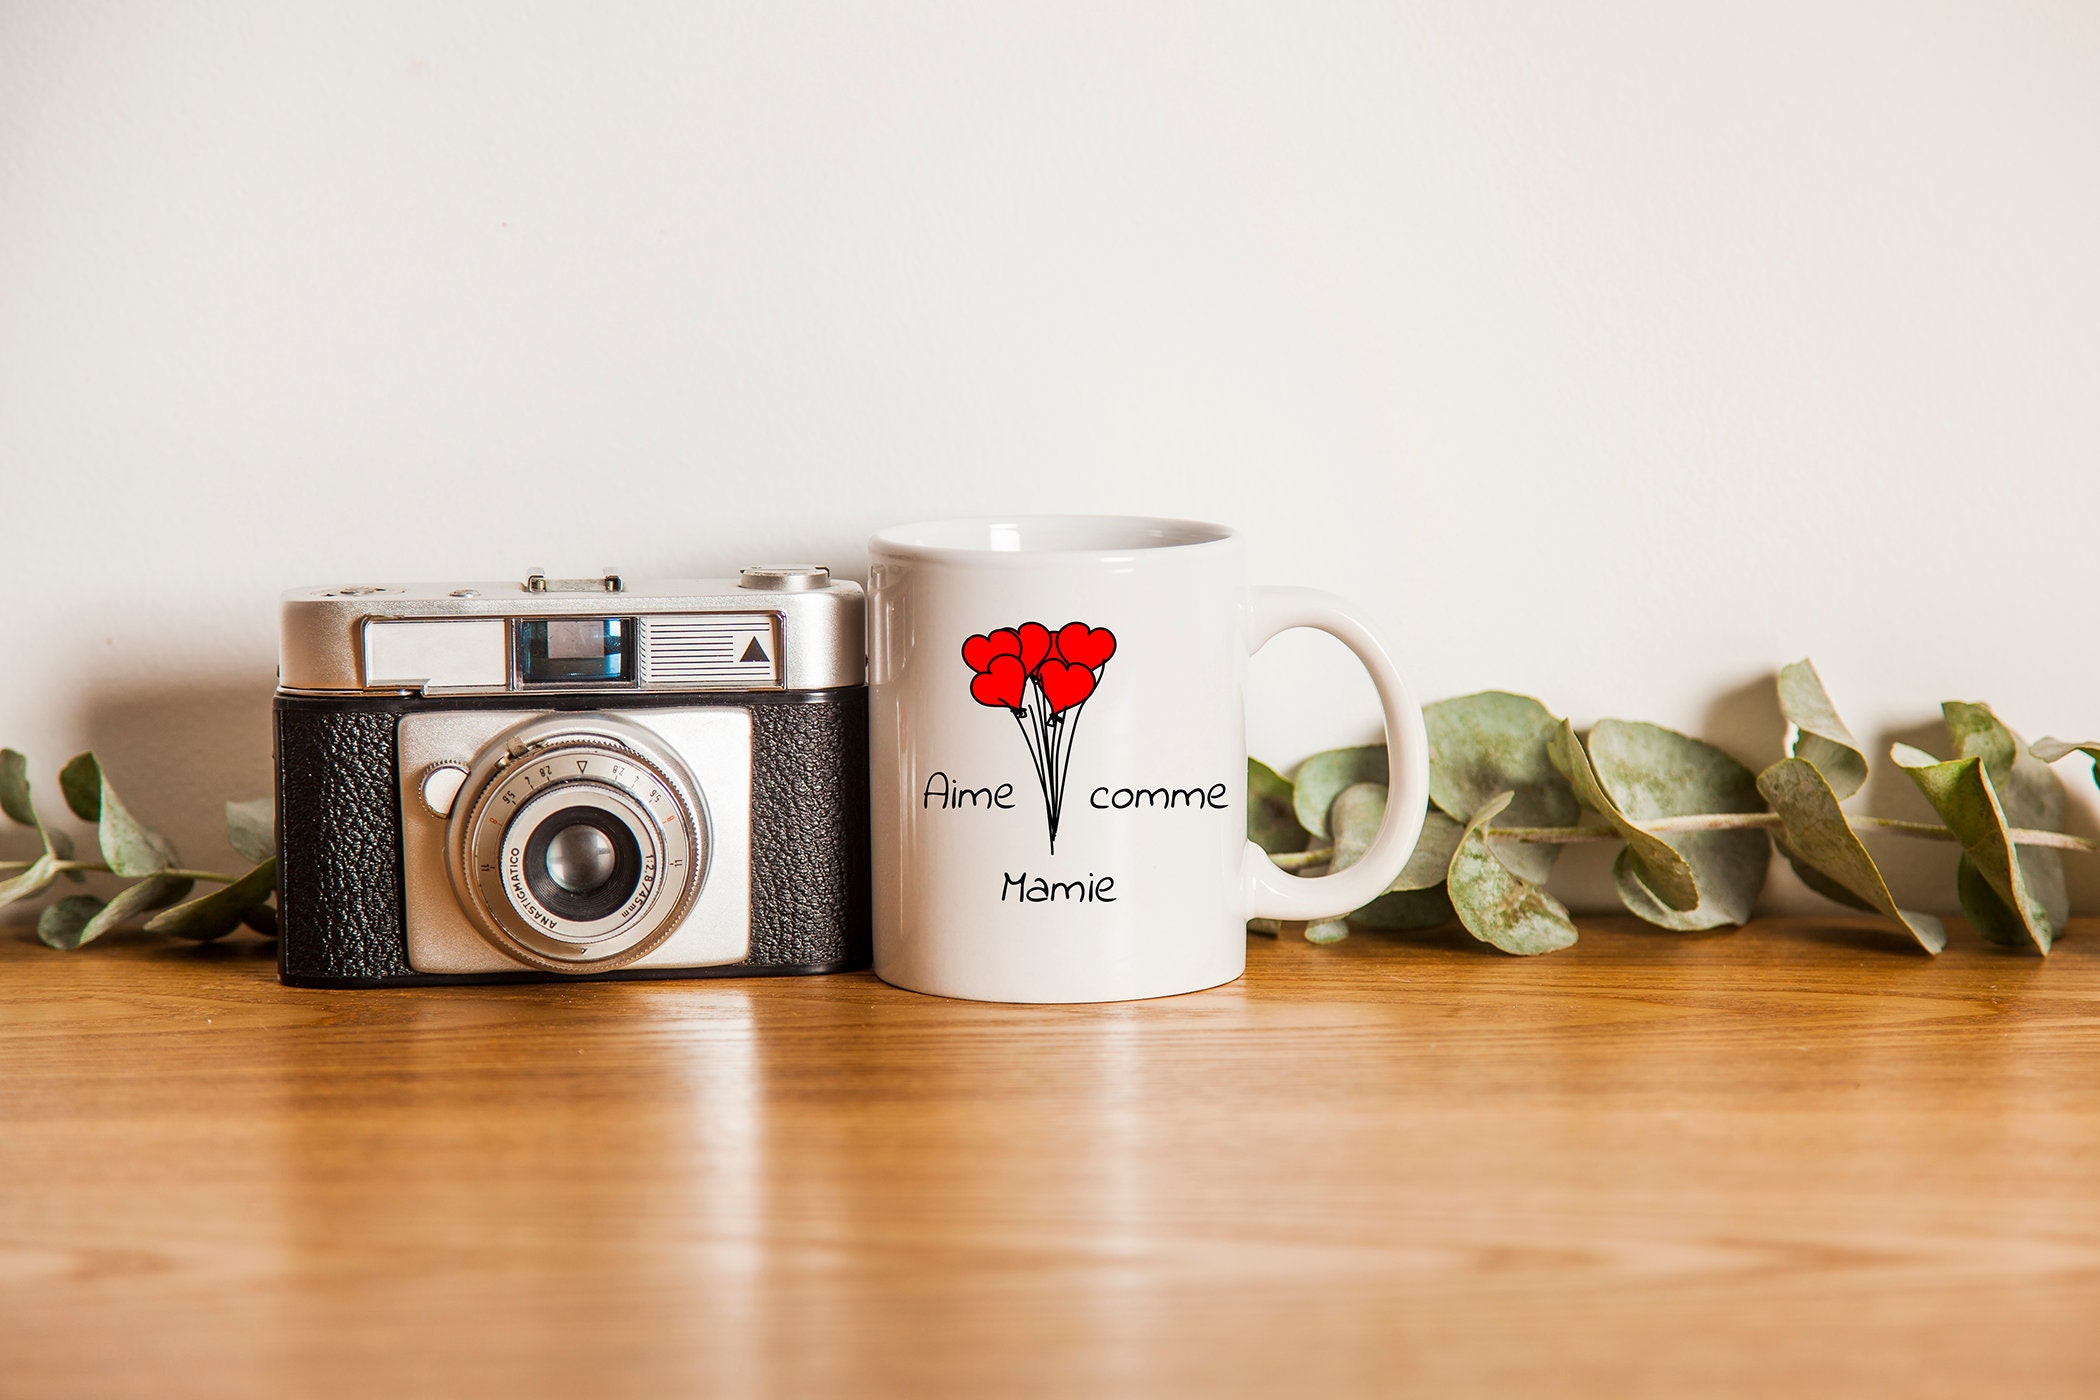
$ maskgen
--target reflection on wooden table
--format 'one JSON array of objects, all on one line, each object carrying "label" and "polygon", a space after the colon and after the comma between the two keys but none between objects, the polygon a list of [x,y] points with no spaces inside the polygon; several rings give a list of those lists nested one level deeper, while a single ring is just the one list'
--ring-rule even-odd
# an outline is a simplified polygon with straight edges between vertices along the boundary
[{"label": "reflection on wooden table", "polygon": [[1770,921],[1731,936],[1672,936],[1600,919],[1572,952],[1524,962],[1477,950],[1462,935],[1360,936],[1332,948],[1255,937],[1242,983],[1160,1002],[1055,1009],[968,1005],[897,993],[869,977],[330,993],[280,988],[262,944],[196,951],[143,940],[59,955],[9,930],[0,949],[0,1394],[844,1393],[1683,1393],[1880,1390],[1900,1376],[1927,1393],[2093,1393],[2100,1375],[2100,930],[2076,928],[2048,961],[1985,949],[1963,930],[1937,961],[1860,921]]}]

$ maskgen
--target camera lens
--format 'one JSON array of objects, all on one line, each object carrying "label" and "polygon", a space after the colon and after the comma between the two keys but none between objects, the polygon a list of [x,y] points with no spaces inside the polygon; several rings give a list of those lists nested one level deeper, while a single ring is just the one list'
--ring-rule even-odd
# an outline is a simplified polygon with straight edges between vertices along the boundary
[{"label": "camera lens", "polygon": [[563,830],[550,841],[546,853],[546,871],[556,885],[573,894],[587,893],[605,884],[612,876],[617,861],[612,841],[590,824],[578,823]]},{"label": "camera lens", "polygon": [[624,718],[595,713],[542,715],[505,731],[478,753],[447,820],[453,883],[470,917],[496,947],[532,967],[561,972],[609,971],[645,957],[675,931],[690,910],[706,876],[710,848],[705,803],[678,755],[651,732]]},{"label": "camera lens", "polygon": [[525,845],[522,862],[524,877],[534,897],[552,914],[564,920],[587,922],[611,916],[633,894],[642,869],[640,848],[628,824],[613,814],[595,806],[577,806],[550,814],[534,828]]}]

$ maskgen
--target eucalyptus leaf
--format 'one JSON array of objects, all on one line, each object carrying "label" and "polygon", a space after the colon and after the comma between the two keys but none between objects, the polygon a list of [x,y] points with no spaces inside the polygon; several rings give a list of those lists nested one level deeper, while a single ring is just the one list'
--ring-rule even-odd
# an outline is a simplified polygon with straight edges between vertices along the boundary
[{"label": "eucalyptus leaf", "polygon": [[91,895],[72,895],[60,899],[46,906],[37,920],[36,928],[39,939],[50,947],[70,951],[80,946],[82,934],[88,924],[104,907],[104,901]]},{"label": "eucalyptus leaf", "polygon": [[[44,847],[44,856],[55,862],[69,862],[75,853],[72,839],[66,832],[46,826],[36,809],[27,775],[27,760],[19,751],[0,748],[0,806],[12,820],[36,828]],[[0,885],[0,905],[36,891],[18,883],[34,872],[39,861],[12,880]],[[66,878],[77,883],[83,878],[78,871],[63,871]],[[14,886],[13,893],[3,893]]]},{"label": "eucalyptus leaf", "polygon": [[1586,808],[1604,817],[1626,842],[1627,861],[1639,871],[1643,885],[1662,905],[1680,912],[1696,910],[1700,903],[1700,893],[1691,866],[1679,852],[1660,837],[1646,831],[1625,814],[1599,778],[1588,753],[1569,722],[1563,720],[1551,751],[1556,765],[1568,777],[1576,797]]},{"label": "eucalyptus leaf", "polygon": [[1360,782],[1387,783],[1389,776],[1387,752],[1383,744],[1325,751],[1305,760],[1297,772],[1293,793],[1294,810],[1298,823],[1315,837],[1329,838],[1328,809],[1343,789]]},{"label": "eucalyptus leaf", "polygon": [[[1535,698],[1491,690],[1425,705],[1423,715],[1430,743],[1430,797],[1436,808],[1461,825],[1492,796],[1505,791],[1515,794],[1499,825],[1522,827],[1554,827],[1575,824],[1581,811],[1567,778],[1554,765],[1549,750],[1560,722]],[[1558,845],[1494,842],[1503,863],[1525,879],[1543,882],[1560,852]]]},{"label": "eucalyptus leaf", "polygon": [[[1892,760],[1905,769],[1962,845],[1977,874],[2017,922],[2025,943],[2046,954],[2053,942],[2057,925],[2029,889],[2024,868],[2008,836],[2008,825],[1996,791],[1987,776],[1985,760],[1978,756],[1942,761],[1911,746],[1899,743],[1892,748]],[[1986,910],[1981,918],[1966,899],[1963,906],[1982,930],[1987,920],[1999,918],[1995,910]]]},{"label": "eucalyptus leaf", "polygon": [[[1454,821],[1439,811],[1432,809],[1426,813],[1416,847],[1400,874],[1388,888],[1391,893],[1431,891],[1446,880],[1450,860],[1464,832],[1462,823]],[[1513,864],[1508,858],[1514,842],[1490,841],[1507,864]]]},{"label": "eucalyptus leaf", "polygon": [[277,937],[279,932],[278,914],[275,908],[268,904],[255,904],[244,910],[242,918],[243,923],[252,930],[271,938]]},{"label": "eucalyptus leaf", "polygon": [[92,752],[78,755],[67,763],[58,775],[61,791],[68,807],[80,820],[92,823],[100,822],[102,779],[98,760]]},{"label": "eucalyptus leaf", "polygon": [[1306,928],[1304,936],[1308,942],[1322,945],[1335,943],[1347,939],[1350,931],[1348,921],[1344,919],[1333,919],[1309,923]]},{"label": "eucalyptus leaf", "polygon": [[1946,947],[1944,923],[1932,916],[1899,909],[1881,873],[1849,823],[1826,770],[1802,756],[1782,759],[1757,776],[1757,788],[1785,825],[1778,845],[1799,874],[1817,890],[1830,896],[1833,886],[1841,903],[1876,911],[1898,922],[1927,952],[1937,954]]},{"label": "eucalyptus leaf", "polygon": [[15,876],[0,882],[0,907],[41,893],[59,878],[58,862],[60,858],[48,849]]},{"label": "eucalyptus leaf", "polygon": [[2010,731],[1995,716],[1986,704],[1947,700],[1941,706],[1944,720],[1960,756],[1981,758],[1993,783],[2002,789],[2011,777],[2019,746]]},{"label": "eucalyptus leaf", "polygon": [[1816,766],[1839,801],[1852,796],[1863,786],[1869,769],[1865,754],[1836,712],[1811,661],[1805,658],[1781,669],[1777,686],[1780,709],[1795,731],[1791,754]]},{"label": "eucalyptus leaf", "polygon": [[[2059,831],[2063,825],[2065,793],[2059,776],[1983,703],[1947,702],[1941,708],[1961,755],[1982,758],[2009,827]],[[2048,848],[2014,847],[2032,897],[2048,912],[2053,928],[2061,930],[2069,916],[2069,900],[2061,853]]]},{"label": "eucalyptus leaf", "polygon": [[[2083,753],[2100,764],[2100,741],[2088,741],[2072,742],[2045,736],[2031,745],[2031,752],[2039,759],[2048,763],[2053,763],[2075,752]],[[2100,782],[2100,765],[2093,769],[2096,782]]]},{"label": "eucalyptus leaf", "polygon": [[[61,862],[71,862],[75,854],[75,845],[71,835],[62,830],[41,827],[47,851]],[[71,883],[82,883],[85,879],[83,872],[77,869],[65,869],[62,874]]]},{"label": "eucalyptus leaf", "polygon": [[[1246,920],[1246,931],[1251,934],[1276,935],[1281,932],[1282,921],[1274,918],[1257,917]],[[274,921],[271,931],[274,932]]]},{"label": "eucalyptus leaf", "polygon": [[1540,888],[1511,871],[1490,847],[1484,830],[1508,805],[1514,794],[1500,794],[1486,802],[1467,822],[1449,868],[1446,887],[1457,918],[1475,938],[1511,954],[1534,955],[1572,946],[1578,936],[1566,908]]},{"label": "eucalyptus leaf", "polygon": [[[1331,805],[1329,819],[1333,834],[1332,872],[1346,869],[1359,861],[1382,827],[1389,790],[1381,783],[1358,783],[1343,790]],[[1426,812],[1417,844],[1402,871],[1388,887],[1388,892],[1410,892],[1430,889],[1444,882],[1451,855],[1464,828],[1433,808]],[[1357,922],[1364,922],[1359,913],[1349,916]]]},{"label": "eucalyptus leaf", "polygon": [[134,877],[153,875],[177,863],[173,847],[162,837],[143,826],[131,815],[103,775],[100,783],[98,834],[101,851],[112,872],[121,876]]},{"label": "eucalyptus leaf", "polygon": [[1387,786],[1379,782],[1360,782],[1343,789],[1332,802],[1328,816],[1334,846],[1329,868],[1332,873],[1354,866],[1374,841],[1383,823],[1387,804]]},{"label": "eucalyptus leaf", "polygon": [[[1596,724],[1588,738],[1587,749],[1594,771],[1626,817],[1635,821],[1714,814],[1763,812],[1766,807],[1753,772],[1716,746],[1657,725],[1606,719]],[[1625,908],[1652,924],[1682,932],[1745,924],[1750,918],[1769,865],[1772,844],[1762,829],[1673,832],[1659,836],[1691,868],[1698,900],[1690,910],[1668,907],[1647,885],[1631,844],[1620,852],[1614,867],[1615,883]]]},{"label": "eucalyptus leaf", "polygon": [[[193,887],[190,879],[155,875],[127,886],[77,928],[66,927],[61,930],[66,941],[55,941],[54,936],[47,936],[40,922],[39,937],[50,946],[66,950],[78,949],[136,916],[178,901]],[[92,897],[74,896],[63,902]]]},{"label": "eucalyptus leaf", "polygon": [[163,910],[145,923],[146,931],[166,933],[199,941],[210,941],[233,931],[241,925],[248,910],[266,901],[275,889],[277,863],[274,856],[265,860],[237,881],[202,897]]},{"label": "eucalyptus leaf", "polygon": [[1997,895],[1974,862],[1965,853],[1958,860],[1956,886],[1959,904],[1974,929],[1987,942],[2009,947],[2029,947],[2030,940],[2026,927],[2018,914]]},{"label": "eucalyptus leaf", "polygon": [[[229,802],[225,804],[226,822],[229,844],[243,859],[257,863],[269,860],[276,855],[276,834],[274,798],[264,797],[245,802]],[[1269,772],[1269,777],[1280,783],[1282,779]],[[1254,806],[1250,801],[1250,825]],[[1250,759],[1250,776],[1254,765]]]},{"label": "eucalyptus leaf", "polygon": [[27,826],[39,826],[30,793],[26,756],[11,748],[0,749],[0,811],[17,823]]},{"label": "eucalyptus leaf", "polygon": [[[1248,774],[1247,833],[1249,839],[1271,855],[1299,852],[1305,848],[1309,836],[1293,813],[1293,784],[1266,765],[1250,757],[1247,762]],[[236,804],[229,803],[227,808],[230,839],[234,830]],[[274,803],[270,818],[274,827]]]}]

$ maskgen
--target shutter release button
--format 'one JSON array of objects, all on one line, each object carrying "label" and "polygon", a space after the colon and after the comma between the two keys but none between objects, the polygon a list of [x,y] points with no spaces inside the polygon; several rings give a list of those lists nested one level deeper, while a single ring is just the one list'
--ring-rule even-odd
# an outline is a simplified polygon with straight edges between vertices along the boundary
[{"label": "shutter release button", "polygon": [[828,587],[830,580],[828,568],[820,566],[761,566],[741,569],[739,579],[739,588],[778,591],[810,591]]}]

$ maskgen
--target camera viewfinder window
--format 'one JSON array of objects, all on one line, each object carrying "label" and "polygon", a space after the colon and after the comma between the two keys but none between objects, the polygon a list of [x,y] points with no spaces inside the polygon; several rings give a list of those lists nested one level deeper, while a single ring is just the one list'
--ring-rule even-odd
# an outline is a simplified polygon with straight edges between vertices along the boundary
[{"label": "camera viewfinder window", "polygon": [[528,619],[518,621],[517,644],[520,679],[524,685],[632,682],[634,676],[633,619],[592,617],[569,619]]}]

